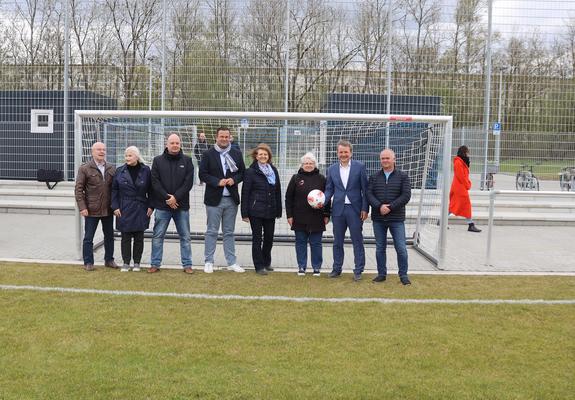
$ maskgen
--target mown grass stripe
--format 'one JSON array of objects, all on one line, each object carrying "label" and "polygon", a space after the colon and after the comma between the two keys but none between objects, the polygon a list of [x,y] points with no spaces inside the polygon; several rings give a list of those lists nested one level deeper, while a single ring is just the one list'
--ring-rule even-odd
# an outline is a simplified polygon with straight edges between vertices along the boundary
[{"label": "mown grass stripe", "polygon": [[329,298],[274,296],[252,296],[228,294],[221,295],[210,294],[156,292],[117,290],[89,289],[57,287],[46,287],[26,285],[0,285],[0,289],[5,290],[22,290],[44,292],[75,293],[80,294],[96,294],[122,296],[163,297],[189,299],[218,300],[275,301],[293,302],[302,303],[312,302],[333,303],[376,303],[389,304],[393,303],[414,304],[468,304],[495,305],[500,304],[523,305],[575,305],[575,299],[550,300],[538,299],[412,299],[390,298]]}]

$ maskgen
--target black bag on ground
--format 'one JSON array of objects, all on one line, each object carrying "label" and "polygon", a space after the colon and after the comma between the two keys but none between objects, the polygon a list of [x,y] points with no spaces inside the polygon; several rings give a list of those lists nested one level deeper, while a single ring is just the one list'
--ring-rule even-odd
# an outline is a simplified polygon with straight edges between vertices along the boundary
[{"label": "black bag on ground", "polygon": [[[40,182],[45,182],[48,189],[52,189],[56,186],[58,182],[63,181],[63,172],[58,170],[37,169],[37,180]],[[54,182],[51,186],[50,182]]]}]

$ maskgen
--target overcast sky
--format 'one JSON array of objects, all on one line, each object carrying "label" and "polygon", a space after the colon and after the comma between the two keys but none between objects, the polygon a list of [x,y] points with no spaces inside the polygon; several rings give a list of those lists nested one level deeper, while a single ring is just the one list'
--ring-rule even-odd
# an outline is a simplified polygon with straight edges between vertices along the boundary
[{"label": "overcast sky", "polygon": [[493,19],[494,27],[499,31],[503,33],[510,33],[530,30],[534,27],[538,27],[541,33],[555,34],[570,18],[575,18],[575,0],[493,0]]}]

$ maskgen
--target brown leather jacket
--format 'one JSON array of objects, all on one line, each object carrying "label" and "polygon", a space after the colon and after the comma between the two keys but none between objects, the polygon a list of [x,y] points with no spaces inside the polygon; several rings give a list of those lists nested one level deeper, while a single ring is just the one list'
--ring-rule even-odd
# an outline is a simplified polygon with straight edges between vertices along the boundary
[{"label": "brown leather jacket", "polygon": [[79,211],[87,209],[91,217],[104,217],[112,215],[111,204],[111,188],[116,168],[114,165],[106,162],[105,167],[105,181],[94,160],[89,161],[80,167],[76,178],[75,191],[75,197]]}]

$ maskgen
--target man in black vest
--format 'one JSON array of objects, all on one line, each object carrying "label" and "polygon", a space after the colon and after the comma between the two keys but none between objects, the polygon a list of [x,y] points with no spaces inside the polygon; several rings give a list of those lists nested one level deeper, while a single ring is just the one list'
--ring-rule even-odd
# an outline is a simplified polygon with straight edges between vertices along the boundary
[{"label": "man in black vest", "polygon": [[384,149],[380,154],[381,170],[371,176],[369,181],[367,195],[372,211],[371,215],[376,242],[376,258],[378,274],[372,281],[377,282],[382,282],[386,280],[387,271],[386,259],[387,230],[391,232],[396,253],[400,280],[403,285],[411,285],[407,274],[408,264],[405,229],[405,207],[411,196],[411,187],[409,177],[405,172],[395,168],[395,153],[389,149]]},{"label": "man in black vest", "polygon": [[207,228],[205,236],[205,260],[204,273],[213,273],[215,251],[220,222],[222,226],[224,252],[228,267],[235,272],[244,272],[243,268],[237,264],[235,252],[234,234],[236,218],[240,200],[238,185],[243,179],[245,168],[242,153],[231,145],[231,137],[230,130],[226,127],[219,127],[216,132],[216,144],[204,153],[199,168],[199,179],[206,183],[204,198],[207,215]]}]

